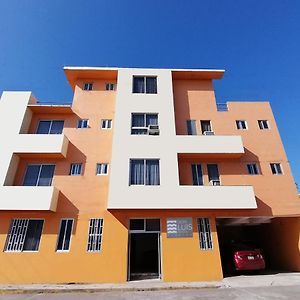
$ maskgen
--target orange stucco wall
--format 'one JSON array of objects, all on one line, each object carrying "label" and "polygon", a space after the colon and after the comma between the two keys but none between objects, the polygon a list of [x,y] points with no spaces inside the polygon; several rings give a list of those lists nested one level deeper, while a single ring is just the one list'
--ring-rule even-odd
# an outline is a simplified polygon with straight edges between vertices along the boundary
[{"label": "orange stucco wall", "polygon": [[[222,185],[235,185],[246,184],[254,186],[259,208],[255,210],[125,210],[107,211],[109,176],[95,176],[96,162],[110,162],[113,130],[100,130],[101,119],[114,119],[116,91],[105,91],[105,82],[116,82],[116,79],[77,79],[72,107],[74,114],[55,114],[55,107],[50,115],[34,113],[28,133],[34,133],[39,119],[65,119],[64,133],[70,141],[66,158],[42,158],[33,156],[21,158],[13,185],[21,185],[27,164],[36,162],[41,163],[56,163],[53,185],[60,190],[57,212],[0,212],[0,250],[4,249],[5,242],[10,223],[12,218],[40,218],[45,220],[39,251],[34,253],[10,253],[0,252],[0,283],[23,283],[104,282],[123,282],[127,280],[128,226],[130,218],[160,218],[162,226],[161,231],[162,277],[163,281],[182,281],[217,280],[222,278],[222,272],[215,218],[225,216],[251,216],[294,215],[300,213],[300,206],[290,169],[270,107],[268,103],[229,103],[229,112],[217,112],[214,93],[211,80],[173,80],[176,127],[177,134],[186,134],[186,120],[195,118],[200,133],[200,120],[211,120],[215,134],[234,135],[242,135],[247,154],[240,158],[202,157],[178,156],[180,179],[180,184],[192,184],[190,164],[194,162],[205,164],[211,162],[219,163]],[[166,219],[173,217],[193,217],[193,237],[172,239],[166,237]],[[101,253],[86,252],[88,233],[88,223],[90,218],[104,218],[104,226]],[[69,252],[59,253],[55,251],[61,218],[74,218],[75,222],[72,233],[71,248]],[[199,248],[199,240],[196,221],[198,217],[210,217],[213,241],[213,250],[203,252]],[[259,161],[262,175],[254,176],[247,175],[245,163]],[[81,162],[84,166],[82,176],[69,176],[69,169],[72,162]],[[285,174],[281,176],[271,175],[269,162],[281,162]],[[268,119],[272,130],[259,131],[257,119]],[[90,119],[89,129],[76,129],[78,117]],[[244,131],[236,130],[236,119],[246,119],[250,130]],[[94,82],[94,91],[82,91],[83,82]],[[287,230],[299,235],[298,226],[291,222]],[[204,166],[204,182],[208,184],[206,169]]]}]

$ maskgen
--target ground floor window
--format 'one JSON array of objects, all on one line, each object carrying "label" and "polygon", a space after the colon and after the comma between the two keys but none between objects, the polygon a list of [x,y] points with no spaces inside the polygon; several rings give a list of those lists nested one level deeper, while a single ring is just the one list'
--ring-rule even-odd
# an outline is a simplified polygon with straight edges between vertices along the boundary
[{"label": "ground floor window", "polygon": [[69,251],[73,224],[74,219],[62,219],[61,221],[58,239],[57,246],[57,250],[58,252]]},{"label": "ground floor window", "polygon": [[44,220],[28,219],[13,219],[10,228],[7,238],[5,246],[5,251],[8,252],[37,251],[38,251]]},{"label": "ground floor window", "polygon": [[99,252],[101,249],[102,240],[103,226],[103,219],[91,219],[89,225],[88,243],[87,250],[89,252]]},{"label": "ground floor window", "polygon": [[212,250],[213,248],[212,238],[210,226],[210,222],[208,218],[198,218],[197,220],[199,239],[200,245],[200,249],[205,250]]}]

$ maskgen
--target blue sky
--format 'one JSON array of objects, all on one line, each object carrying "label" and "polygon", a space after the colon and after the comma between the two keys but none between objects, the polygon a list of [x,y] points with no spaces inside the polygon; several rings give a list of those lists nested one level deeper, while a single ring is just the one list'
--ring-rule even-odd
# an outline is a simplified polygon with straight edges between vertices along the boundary
[{"label": "blue sky", "polygon": [[71,101],[72,93],[67,83],[62,69],[64,65],[140,67],[193,68],[224,68],[226,72],[224,79],[215,83],[216,93],[218,102],[233,100],[270,100],[296,181],[300,185],[299,155],[300,141],[299,133],[300,57],[300,1],[285,0],[209,0],[205,1],[195,0],[154,0],[148,1],[138,0],[80,1],[42,0],[0,0],[0,93],[4,90],[32,90],[40,101]]}]

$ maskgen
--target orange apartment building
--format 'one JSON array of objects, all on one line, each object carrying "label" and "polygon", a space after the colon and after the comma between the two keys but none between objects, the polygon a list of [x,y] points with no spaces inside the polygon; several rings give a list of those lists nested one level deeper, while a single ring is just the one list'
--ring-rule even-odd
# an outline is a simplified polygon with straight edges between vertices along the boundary
[{"label": "orange apartment building", "polygon": [[159,278],[164,281],[188,281],[217,280],[223,277],[221,256],[223,240],[238,238],[256,240],[263,247],[268,269],[300,271],[299,241],[300,227],[300,203],[290,168],[269,102],[230,102],[222,106],[216,104],[212,81],[223,77],[224,70],[190,70],[66,67],[64,71],[74,94],[72,105],[48,105],[38,102],[30,92],[3,92],[0,103],[0,127],[2,140],[0,150],[0,283],[79,283],[118,282],[147,278]]}]

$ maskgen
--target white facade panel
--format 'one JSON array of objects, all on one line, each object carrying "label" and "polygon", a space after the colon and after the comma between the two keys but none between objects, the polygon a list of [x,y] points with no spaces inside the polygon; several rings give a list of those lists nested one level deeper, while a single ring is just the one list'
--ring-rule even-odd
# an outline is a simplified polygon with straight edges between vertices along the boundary
[{"label": "white facade panel", "polygon": [[0,210],[32,210],[55,211],[57,206],[58,195],[59,191],[55,187],[51,186],[2,186],[0,189],[1,200],[0,203]]}]

